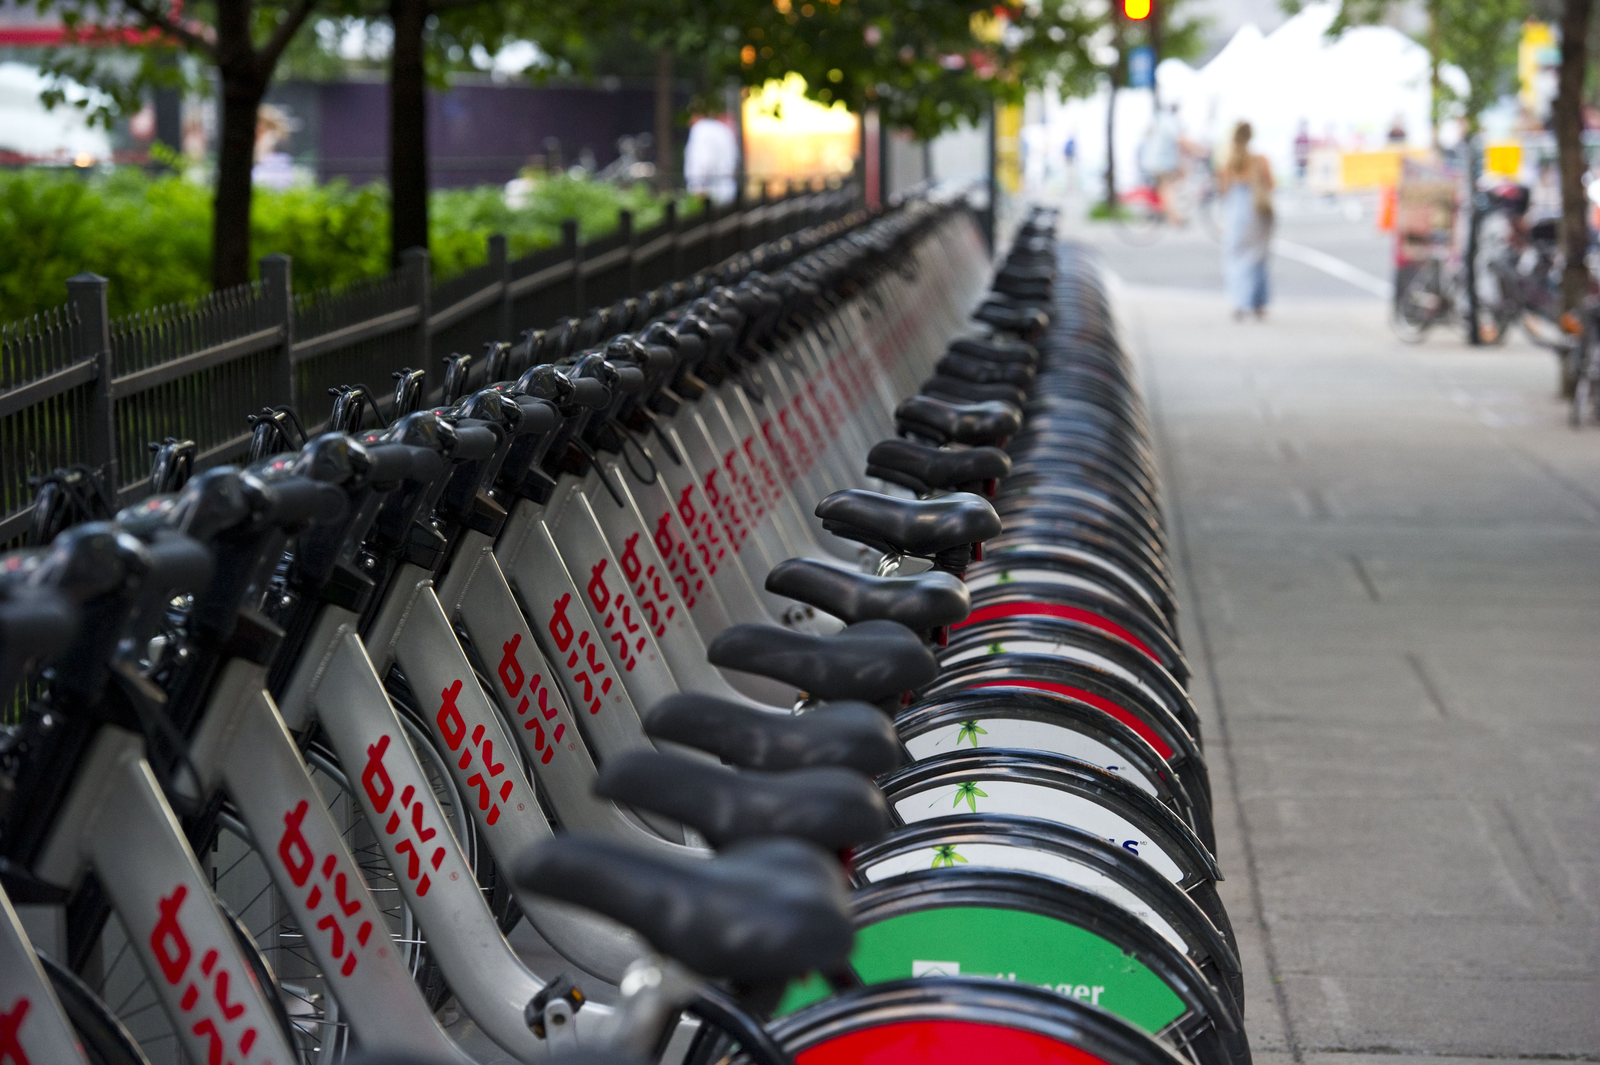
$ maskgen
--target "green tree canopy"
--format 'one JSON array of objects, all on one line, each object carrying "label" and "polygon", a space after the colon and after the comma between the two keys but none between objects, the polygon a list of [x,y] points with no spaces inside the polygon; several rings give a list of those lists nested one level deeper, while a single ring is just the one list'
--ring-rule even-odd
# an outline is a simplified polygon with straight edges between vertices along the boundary
[{"label": "green tree canopy", "polygon": [[[185,6],[171,0],[33,0],[39,11],[59,16],[68,31],[70,45],[46,51],[40,65],[52,82],[44,101],[51,105],[67,100],[65,84],[72,80],[100,91],[76,103],[107,124],[119,114],[137,109],[151,88],[185,85],[191,89],[209,88],[209,76],[214,71],[218,89],[220,140],[215,179],[211,266],[213,284],[218,288],[244,283],[250,275],[251,180],[258,108],[281,58],[319,0],[193,0]],[[180,61],[185,53],[195,62]]]}]

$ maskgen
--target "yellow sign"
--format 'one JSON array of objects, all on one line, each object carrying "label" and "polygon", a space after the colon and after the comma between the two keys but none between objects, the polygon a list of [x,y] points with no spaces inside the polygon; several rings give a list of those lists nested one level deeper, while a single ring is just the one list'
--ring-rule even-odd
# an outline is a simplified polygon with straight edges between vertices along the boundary
[{"label": "yellow sign", "polygon": [[1518,46],[1517,67],[1518,71],[1519,99],[1527,110],[1537,112],[1541,103],[1538,76],[1542,68],[1556,65],[1559,61],[1559,50],[1557,46],[1554,26],[1549,22],[1529,21],[1524,23]]},{"label": "yellow sign", "polygon": [[1515,177],[1520,172],[1522,157],[1522,145],[1516,142],[1487,145],[1485,149],[1484,168],[1487,173],[1510,177]]},{"label": "yellow sign", "polygon": [[1400,149],[1344,153],[1340,161],[1341,177],[1341,188],[1348,190],[1395,186],[1399,182],[1402,158],[1427,158],[1430,153],[1425,149]]},{"label": "yellow sign", "polygon": [[1000,104],[995,107],[996,137],[996,181],[1005,192],[1012,194],[1020,193],[1022,189],[1021,146],[1021,133],[1023,121],[1023,108],[1015,104]]}]

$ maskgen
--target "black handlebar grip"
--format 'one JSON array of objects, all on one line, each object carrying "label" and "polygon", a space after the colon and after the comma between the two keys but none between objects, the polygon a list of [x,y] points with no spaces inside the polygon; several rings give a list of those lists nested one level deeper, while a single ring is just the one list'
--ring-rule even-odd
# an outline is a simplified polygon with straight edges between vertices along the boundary
[{"label": "black handlebar grip", "polygon": [[685,331],[677,335],[677,343],[678,351],[686,363],[693,364],[698,362],[705,357],[707,350],[706,342],[704,338],[694,333]]},{"label": "black handlebar grip", "polygon": [[548,432],[556,428],[561,422],[560,413],[551,402],[527,395],[519,395],[512,398],[522,413],[515,429],[516,435],[525,435]]},{"label": "black handlebar grip", "polygon": [[0,600],[0,697],[10,694],[6,683],[14,683],[16,678],[4,676],[6,664],[14,668],[27,659],[56,653],[69,646],[78,626],[79,612],[76,606],[56,591],[46,588],[18,588],[6,600]]},{"label": "black handlebar grip", "polygon": [[647,345],[645,349],[646,356],[645,371],[650,376],[657,377],[672,372],[675,368],[677,361],[677,353],[665,345]]},{"label": "black handlebar grip", "polygon": [[124,585],[128,575],[128,553],[141,549],[136,539],[123,533],[110,522],[92,522],[67,529],[57,536],[39,565],[37,572],[40,582],[58,590],[73,602],[82,603],[106,594]]},{"label": "black handlebar grip", "polygon": [[597,409],[607,406],[611,399],[610,389],[605,383],[595,378],[577,378],[572,380],[575,389],[573,399],[579,406],[590,409]]},{"label": "black handlebar grip", "polygon": [[347,494],[337,486],[302,476],[294,476],[268,482],[270,490],[269,502],[262,514],[262,521],[268,525],[293,526],[308,524],[328,524],[339,521],[345,516],[349,503]]},{"label": "black handlebar grip", "polygon": [[418,483],[427,483],[437,478],[445,465],[445,458],[434,448],[416,445],[405,445],[411,453],[411,467],[405,479]]},{"label": "black handlebar grip", "polygon": [[457,423],[456,428],[456,444],[451,454],[452,459],[460,461],[480,460],[490,457],[498,446],[501,438],[495,429],[486,424],[473,424]]},{"label": "black handlebar grip", "polygon": [[177,532],[165,532],[146,545],[150,562],[146,578],[148,585],[174,592],[196,591],[209,582],[215,567],[215,558],[210,549],[199,541]]},{"label": "black handlebar grip", "polygon": [[615,386],[617,392],[624,395],[635,395],[643,390],[645,383],[645,371],[639,367],[623,365],[614,367],[617,379]]},{"label": "black handlebar grip", "polygon": [[386,486],[393,485],[411,476],[415,460],[413,451],[423,451],[403,444],[374,444],[367,447],[370,463],[367,479],[369,484]]}]

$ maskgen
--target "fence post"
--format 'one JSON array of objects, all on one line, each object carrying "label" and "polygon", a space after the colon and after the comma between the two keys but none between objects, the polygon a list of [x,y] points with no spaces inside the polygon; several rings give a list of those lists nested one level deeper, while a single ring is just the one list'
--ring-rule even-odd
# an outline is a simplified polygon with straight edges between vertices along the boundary
[{"label": "fence post", "polygon": [[572,315],[581,316],[586,308],[582,270],[582,248],[578,240],[578,220],[570,218],[561,221],[562,245],[572,266],[573,275],[573,300]]},{"label": "fence post", "polygon": [[680,237],[680,226],[678,216],[676,198],[668,201],[664,208],[669,236],[669,281],[676,280],[683,274],[682,253]]},{"label": "fence post", "polygon": [[501,295],[496,323],[496,340],[510,342],[514,340],[512,329],[512,300],[510,286],[511,281],[506,237],[502,234],[491,234],[487,242],[488,261],[501,288]]},{"label": "fence post", "polygon": [[[740,251],[750,251],[761,242],[768,218],[768,209],[772,201],[767,184],[764,182],[753,211],[746,215],[741,233]],[[754,217],[753,225],[751,219],[752,213]]]},{"label": "fence post", "polygon": [[292,355],[293,339],[292,265],[290,256],[278,252],[262,257],[259,266],[263,289],[263,327],[274,324],[282,326],[282,339],[274,375],[283,402],[299,409],[299,398],[296,394]]},{"label": "fence post", "polygon": [[637,292],[638,265],[636,255],[636,244],[633,226],[634,215],[630,210],[619,210],[618,224],[624,238],[624,246],[626,250],[625,294],[631,296]]},{"label": "fence post", "polygon": [[118,485],[113,383],[113,364],[110,339],[110,323],[107,300],[108,280],[101,276],[85,271],[66,280],[68,296],[78,323],[75,339],[74,361],[93,360],[96,364],[96,377],[92,386],[86,430],[87,464],[104,472],[107,487],[114,491]]},{"label": "fence post", "polygon": [[431,356],[431,337],[428,322],[431,312],[431,260],[427,248],[413,247],[401,252],[401,267],[410,287],[413,303],[419,310],[415,354],[406,360],[425,370],[424,391],[424,404],[431,404],[434,393],[442,388],[443,368],[435,364]]}]

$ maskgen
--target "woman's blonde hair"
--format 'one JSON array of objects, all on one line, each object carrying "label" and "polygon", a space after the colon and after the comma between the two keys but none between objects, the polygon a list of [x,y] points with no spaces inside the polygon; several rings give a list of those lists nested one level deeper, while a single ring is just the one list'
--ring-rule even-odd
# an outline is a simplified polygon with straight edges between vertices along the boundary
[{"label": "woman's blonde hair", "polygon": [[1253,133],[1252,128],[1248,122],[1241,121],[1235,126],[1232,137],[1232,144],[1226,159],[1225,168],[1230,174],[1243,175],[1248,171],[1250,159],[1249,146]]}]

